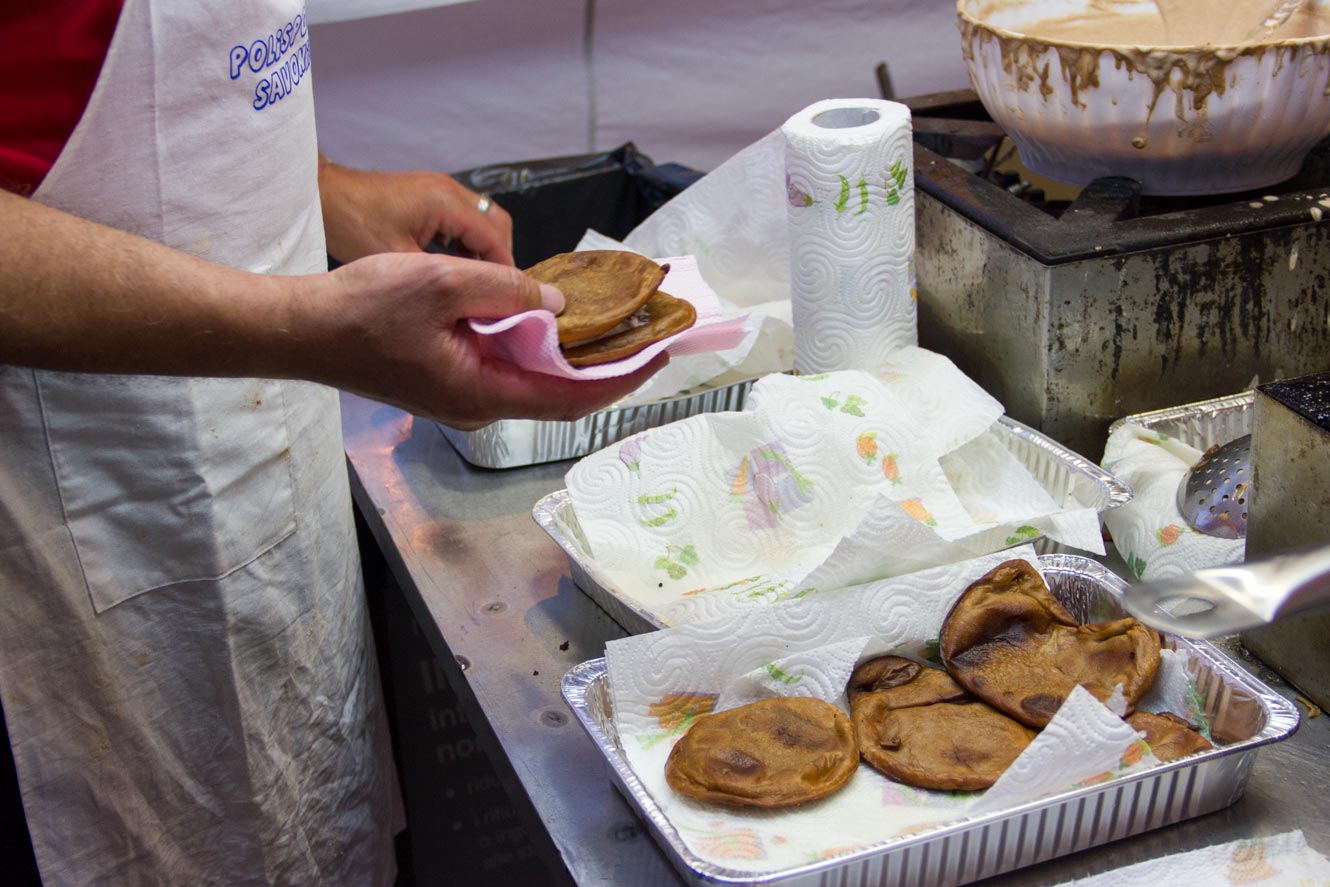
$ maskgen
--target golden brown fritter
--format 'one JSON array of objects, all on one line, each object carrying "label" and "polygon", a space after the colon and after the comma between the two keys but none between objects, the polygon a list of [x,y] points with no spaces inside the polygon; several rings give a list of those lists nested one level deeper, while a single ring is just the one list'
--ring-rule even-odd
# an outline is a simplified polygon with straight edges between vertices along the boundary
[{"label": "golden brown fritter", "polygon": [[536,280],[556,286],[565,296],[565,306],[556,319],[560,344],[577,343],[593,339],[617,326],[644,305],[663,280],[669,268],[632,252],[612,250],[592,250],[557,254],[531,267],[525,272]]},{"label": "golden brown fritter", "polygon": [[888,777],[910,785],[928,789],[976,791],[991,786],[1036,735],[1034,731],[971,696],[945,672],[898,657],[883,656],[861,664],[853,674],[848,687],[852,716],[863,761]]},{"label": "golden brown fritter", "polygon": [[564,357],[571,366],[587,366],[619,360],[637,353],[652,343],[676,334],[691,327],[696,321],[696,311],[690,303],[657,290],[650,296],[642,310],[647,313],[645,322],[579,345],[570,345],[563,348]]},{"label": "golden brown fritter", "polygon": [[1152,753],[1162,762],[1169,761],[1213,748],[1213,744],[1204,737],[1187,720],[1167,712],[1156,714],[1144,712],[1135,712],[1126,719],[1128,724],[1138,731],[1144,732]]},{"label": "golden brown fritter", "polygon": [[1078,683],[1103,702],[1109,699],[1120,684],[1130,710],[1152,684],[1160,662],[1159,634],[1132,618],[1080,626],[1050,592],[1039,573],[1026,561],[1015,559],[1000,564],[970,586],[948,613],[941,631],[940,650],[945,669],[972,694],[1030,727],[1044,727]]},{"label": "golden brown fritter", "polygon": [[769,808],[796,805],[829,795],[845,784],[858,766],[858,753],[851,721],[839,707],[807,696],[766,699],[721,712],[701,716],[671,750],[665,769],[668,785],[686,796],[727,805]]}]

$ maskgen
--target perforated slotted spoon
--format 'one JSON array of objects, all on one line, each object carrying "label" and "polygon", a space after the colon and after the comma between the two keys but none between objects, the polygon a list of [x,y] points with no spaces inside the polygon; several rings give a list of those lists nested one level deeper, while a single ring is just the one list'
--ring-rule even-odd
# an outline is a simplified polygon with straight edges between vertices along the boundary
[{"label": "perforated slotted spoon", "polygon": [[1221,538],[1238,539],[1246,536],[1251,470],[1251,435],[1247,434],[1207,451],[1197,463],[1191,467],[1178,486],[1176,504],[1183,518],[1192,529],[1200,533]]}]

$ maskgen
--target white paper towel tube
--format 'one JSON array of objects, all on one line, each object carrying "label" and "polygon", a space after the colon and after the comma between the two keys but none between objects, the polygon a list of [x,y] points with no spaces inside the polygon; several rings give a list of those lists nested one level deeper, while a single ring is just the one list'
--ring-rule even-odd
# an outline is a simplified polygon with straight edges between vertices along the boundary
[{"label": "white paper towel tube", "polygon": [[794,366],[800,374],[846,369],[872,369],[881,365],[896,349],[917,344],[917,313],[913,268],[915,232],[912,134],[909,108],[899,103],[873,99],[834,99],[817,102],[791,117],[782,127],[786,148],[786,184],[790,238],[790,275],[794,338]]}]

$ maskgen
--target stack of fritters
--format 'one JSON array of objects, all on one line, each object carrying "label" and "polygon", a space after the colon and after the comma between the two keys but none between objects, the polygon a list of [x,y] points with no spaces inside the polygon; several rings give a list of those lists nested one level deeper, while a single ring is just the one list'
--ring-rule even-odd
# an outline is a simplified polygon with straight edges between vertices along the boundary
[{"label": "stack of fritters", "polygon": [[1078,684],[1104,702],[1119,692],[1128,705],[1128,724],[1145,735],[1155,757],[1165,762],[1212,747],[1189,722],[1172,714],[1130,713],[1154,681],[1160,662],[1160,635],[1132,618],[1081,626],[1055,598],[1036,569],[1022,559],[1003,562],[971,585],[954,604],[942,626],[939,647],[945,671],[897,656],[882,656],[860,664],[847,685],[851,720],[836,705],[810,698],[771,699],[700,718],[673,749],[666,767],[667,782],[683,795],[734,805],[776,807],[797,804],[827,795],[847,782],[859,757],[889,778],[925,789],[974,791],[990,787],[1036,736]]},{"label": "stack of fritters", "polygon": [[865,762],[887,776],[913,786],[941,790],[979,790],[991,786],[1035,737],[1035,732],[970,695],[946,673],[900,657],[884,656],[862,663],[849,679],[848,695],[860,753]]},{"label": "stack of fritters", "polygon": [[573,366],[587,366],[624,359],[660,340],[689,328],[696,322],[696,312],[691,304],[658,290],[669,268],[632,252],[612,250],[595,250],[556,254],[525,271],[533,279],[559,287],[565,298],[565,307],[556,320],[563,357]]}]

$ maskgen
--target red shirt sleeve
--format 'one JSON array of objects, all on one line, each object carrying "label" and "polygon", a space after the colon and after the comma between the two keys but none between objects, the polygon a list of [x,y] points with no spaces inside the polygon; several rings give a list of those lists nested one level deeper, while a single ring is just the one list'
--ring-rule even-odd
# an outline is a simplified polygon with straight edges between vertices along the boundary
[{"label": "red shirt sleeve", "polygon": [[82,116],[101,70],[124,0],[40,0],[36,2],[0,3],[0,135],[0,187],[24,195],[32,194],[47,174]]}]

